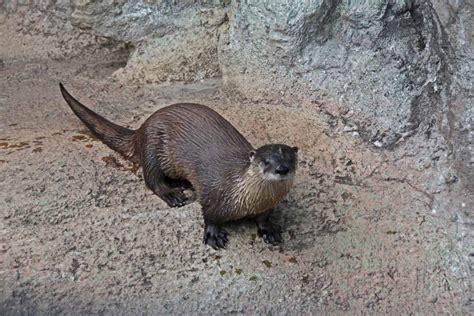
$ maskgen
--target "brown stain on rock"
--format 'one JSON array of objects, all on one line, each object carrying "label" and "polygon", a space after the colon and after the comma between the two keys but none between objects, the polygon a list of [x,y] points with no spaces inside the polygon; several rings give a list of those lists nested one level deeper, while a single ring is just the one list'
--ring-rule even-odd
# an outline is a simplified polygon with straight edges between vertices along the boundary
[{"label": "brown stain on rock", "polygon": [[94,141],[98,141],[98,140],[94,135],[93,133],[86,129],[80,129],[82,130],[77,130],[76,132],[83,135],[87,136],[89,139]]},{"label": "brown stain on rock", "polygon": [[106,166],[114,168],[123,171],[129,171],[133,173],[137,173],[136,172],[139,168],[139,166],[135,164],[129,163],[123,164],[120,160],[115,157],[111,155],[109,155],[101,158],[101,160],[105,162]]},{"label": "brown stain on rock", "polygon": [[128,170],[132,172],[132,173],[136,173],[140,167],[138,164],[132,163],[130,168],[126,169]]},{"label": "brown stain on rock", "polygon": [[6,142],[1,142],[0,145],[0,149],[16,149],[16,151],[19,151],[30,147],[28,142],[24,142],[14,143],[13,144]]},{"label": "brown stain on rock", "polygon": [[114,167],[112,168],[120,169],[124,167],[123,164],[118,161],[114,156],[109,155],[101,158],[101,160],[105,162],[107,166]]},{"label": "brown stain on rock", "polygon": [[76,130],[78,131],[74,131],[79,135],[73,135],[72,138],[73,141],[80,141],[78,142],[87,141],[98,141],[98,140],[90,131],[86,130]]},{"label": "brown stain on rock", "polygon": [[272,263],[271,262],[267,260],[263,260],[262,262],[267,268],[271,268],[272,267]]},{"label": "brown stain on rock", "polygon": [[29,148],[30,144],[27,142],[19,142],[18,144],[14,144],[7,147],[10,148],[23,148],[28,146]]},{"label": "brown stain on rock", "polygon": [[81,135],[73,135],[72,137],[72,141],[83,141],[89,139],[85,136]]}]

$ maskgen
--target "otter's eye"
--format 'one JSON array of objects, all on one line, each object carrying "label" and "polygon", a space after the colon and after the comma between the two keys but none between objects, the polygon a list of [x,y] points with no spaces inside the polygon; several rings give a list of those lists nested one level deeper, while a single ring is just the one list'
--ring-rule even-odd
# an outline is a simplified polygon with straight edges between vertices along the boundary
[{"label": "otter's eye", "polygon": [[262,161],[262,162],[264,166],[267,166],[271,163],[267,160],[265,159],[263,160]]}]

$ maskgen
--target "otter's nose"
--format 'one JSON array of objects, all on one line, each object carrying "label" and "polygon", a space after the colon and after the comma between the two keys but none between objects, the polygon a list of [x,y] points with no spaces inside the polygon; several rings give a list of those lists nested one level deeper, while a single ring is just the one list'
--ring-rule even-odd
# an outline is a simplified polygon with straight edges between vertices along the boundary
[{"label": "otter's nose", "polygon": [[275,170],[276,173],[280,175],[284,175],[288,174],[289,170],[289,168],[287,166],[283,165],[279,165]]}]

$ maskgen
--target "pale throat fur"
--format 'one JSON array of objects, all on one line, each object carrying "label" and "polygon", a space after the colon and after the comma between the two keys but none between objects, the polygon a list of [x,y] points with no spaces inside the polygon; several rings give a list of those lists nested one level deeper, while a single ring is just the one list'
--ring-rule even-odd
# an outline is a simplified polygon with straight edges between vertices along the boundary
[{"label": "pale throat fur", "polygon": [[277,205],[289,192],[292,186],[294,178],[293,174],[283,180],[273,180],[265,179],[259,170],[254,169],[251,165],[244,174],[240,176],[232,191],[233,200],[235,204],[238,218],[257,215],[270,209]]}]

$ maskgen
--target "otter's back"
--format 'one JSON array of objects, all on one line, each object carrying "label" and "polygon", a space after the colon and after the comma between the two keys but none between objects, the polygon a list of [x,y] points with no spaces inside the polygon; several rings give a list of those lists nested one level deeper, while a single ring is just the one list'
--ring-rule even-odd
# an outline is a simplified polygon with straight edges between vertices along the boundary
[{"label": "otter's back", "polygon": [[[204,186],[223,185],[225,184],[215,182],[234,177],[249,165],[249,153],[253,149],[250,143],[225,119],[215,111],[203,105],[188,103],[170,105],[154,113],[143,125],[145,134],[152,134],[159,135],[162,144],[158,148],[163,169],[171,177],[182,177],[187,179],[196,186],[200,187]],[[194,183],[198,180],[202,183]]]}]

